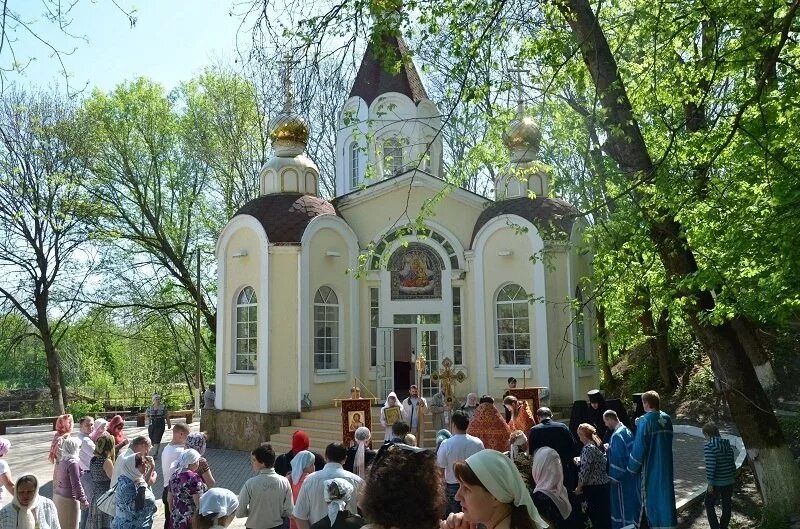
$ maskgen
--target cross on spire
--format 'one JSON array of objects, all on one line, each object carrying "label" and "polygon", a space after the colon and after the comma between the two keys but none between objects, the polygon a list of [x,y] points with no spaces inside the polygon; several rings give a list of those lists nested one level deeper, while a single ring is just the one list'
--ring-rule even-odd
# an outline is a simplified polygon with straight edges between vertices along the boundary
[{"label": "cross on spire", "polygon": [[286,53],[280,63],[282,66],[282,82],[285,100],[284,103],[284,111],[291,111],[294,105],[294,95],[292,79],[292,67],[294,63],[290,54]]},{"label": "cross on spire", "polygon": [[522,80],[522,73],[529,73],[529,70],[524,69],[520,68],[514,68],[507,71],[512,74],[516,74],[516,82],[517,100],[518,112],[523,115],[524,109],[523,89]]}]

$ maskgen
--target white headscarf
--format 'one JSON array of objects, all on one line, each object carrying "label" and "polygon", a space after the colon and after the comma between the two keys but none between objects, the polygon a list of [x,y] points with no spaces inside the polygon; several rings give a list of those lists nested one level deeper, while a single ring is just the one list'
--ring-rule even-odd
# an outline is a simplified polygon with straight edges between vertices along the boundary
[{"label": "white headscarf", "polygon": [[356,429],[354,433],[354,438],[358,446],[354,457],[353,472],[364,479],[365,471],[365,456],[366,444],[370,441],[371,433],[368,428],[362,426]]},{"label": "white headscarf", "polygon": [[475,474],[485,489],[500,502],[519,506],[524,505],[530,517],[539,527],[548,526],[541,518],[533,502],[526,486],[512,460],[496,450],[485,449],[467,458],[466,463]]},{"label": "white headscarf", "polygon": [[[26,474],[19,477],[15,485],[15,493],[12,502],[17,511],[17,529],[35,529],[37,524],[36,521],[36,512],[39,502],[39,479],[34,475],[30,474]],[[17,497],[17,492],[22,479],[31,476],[36,480],[36,485],[34,495],[29,505],[25,506],[20,504]]]},{"label": "white headscarf", "polygon": [[137,455],[134,451],[121,458],[121,469],[120,474],[128,478],[135,483],[144,483],[144,479],[142,474],[136,466],[136,457]]},{"label": "white headscarf", "polygon": [[475,393],[469,393],[466,398],[466,401],[465,406],[470,407],[477,407],[478,403],[478,395]]},{"label": "white headscarf", "polygon": [[567,491],[563,483],[563,470],[561,461],[557,452],[553,449],[549,447],[543,447],[536,450],[533,457],[532,466],[532,476],[536,485],[533,492],[541,492],[548,496],[556,506],[563,519],[567,519],[571,513],[572,509],[568,496]]},{"label": "white headscarf", "polygon": [[351,500],[354,487],[351,483],[344,479],[340,478],[333,479],[324,481],[324,499],[328,506],[328,517],[332,527],[336,520],[338,513],[346,510],[347,503]]},{"label": "white headscarf", "polygon": [[303,450],[294,455],[290,463],[291,469],[292,484],[298,484],[301,478],[305,468],[306,468],[315,462],[315,457],[313,453],[307,450]]},{"label": "white headscarf", "polygon": [[170,467],[171,471],[173,471],[173,475],[184,471],[191,465],[198,462],[201,458],[200,453],[193,449],[188,449],[183,451],[179,457]]},{"label": "white headscarf", "polygon": [[62,460],[71,459],[76,459],[78,458],[81,445],[81,440],[76,437],[68,437],[61,442]]},{"label": "white headscarf", "polygon": [[394,396],[395,402],[394,406],[398,406],[400,405],[400,401],[394,391],[393,391],[388,394],[388,395],[384,404],[383,409],[386,409],[393,406],[389,403],[390,398]]},{"label": "white headscarf", "polygon": [[516,459],[519,454],[520,448],[524,446],[528,441],[524,433],[518,430],[514,431],[520,433],[514,439],[511,443],[510,448],[510,456],[512,461]]},{"label": "white headscarf", "polygon": [[216,487],[210,489],[200,497],[198,513],[203,516],[208,516],[213,515],[217,518],[225,517],[235,512],[239,505],[237,496],[230,490],[223,488]]}]

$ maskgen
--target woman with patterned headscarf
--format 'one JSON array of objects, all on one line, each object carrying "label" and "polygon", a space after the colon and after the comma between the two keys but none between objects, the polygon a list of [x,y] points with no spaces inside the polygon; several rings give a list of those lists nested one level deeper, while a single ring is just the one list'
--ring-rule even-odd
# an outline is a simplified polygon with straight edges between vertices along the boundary
[{"label": "woman with patterned headscarf", "polygon": [[73,418],[71,414],[65,414],[58,417],[55,424],[55,432],[51,444],[50,450],[48,456],[49,463],[55,464],[59,462],[61,458],[61,448],[63,441],[71,435],[73,427]]},{"label": "woman with patterned headscarf", "polygon": [[173,463],[174,471],[168,485],[168,501],[170,505],[170,511],[171,529],[191,529],[192,519],[198,509],[200,496],[208,489],[201,476],[197,472],[201,455],[195,449],[186,449],[180,456],[177,461]]},{"label": "woman with patterned headscarf", "polygon": [[198,468],[196,472],[201,477],[208,488],[214,487],[216,482],[209,465],[207,459],[203,457],[206,450],[206,434],[203,432],[192,432],[187,437],[185,445],[185,449],[195,449],[201,456],[198,464]]},{"label": "woman with patterned headscarf", "polygon": [[0,501],[3,495],[2,490],[4,487],[10,494],[14,495],[14,484],[9,465],[5,460],[5,456],[9,451],[11,447],[11,442],[5,438],[0,438]]},{"label": "woman with patterned headscarf", "polygon": [[358,529],[367,524],[365,520],[356,514],[350,512],[347,508],[347,504],[351,501],[354,489],[353,485],[347,480],[340,478],[336,478],[324,481],[324,500],[328,507],[328,514],[320,520],[311,525],[311,529]]}]

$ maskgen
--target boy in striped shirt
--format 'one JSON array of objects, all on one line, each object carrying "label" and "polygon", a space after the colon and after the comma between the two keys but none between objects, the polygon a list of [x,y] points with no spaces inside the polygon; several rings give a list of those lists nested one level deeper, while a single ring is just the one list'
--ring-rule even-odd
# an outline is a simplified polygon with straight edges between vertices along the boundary
[{"label": "boy in striped shirt", "polygon": [[[735,476],[734,452],[728,440],[721,438],[719,428],[713,423],[706,423],[702,429],[706,442],[704,446],[704,454],[706,473],[708,484],[705,505],[710,529],[728,529],[731,513],[731,501]],[[715,507],[718,499],[721,500],[722,511],[721,518],[717,518]]]}]

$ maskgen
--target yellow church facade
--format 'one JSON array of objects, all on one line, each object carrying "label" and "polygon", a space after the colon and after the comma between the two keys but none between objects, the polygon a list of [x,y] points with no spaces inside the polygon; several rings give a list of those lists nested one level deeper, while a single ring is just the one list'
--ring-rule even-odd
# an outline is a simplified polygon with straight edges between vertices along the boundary
[{"label": "yellow church facade", "polygon": [[[544,389],[551,405],[569,405],[598,384],[593,309],[590,290],[591,254],[583,247],[584,220],[569,203],[551,196],[547,176],[532,169],[539,142],[538,131],[522,111],[506,135],[512,162],[497,181],[494,201],[448,184],[441,177],[440,119],[410,61],[397,73],[386,73],[369,48],[348,100],[344,103],[337,142],[336,197],[330,200],[319,198],[317,166],[303,154],[308,127],[291,109],[291,100],[271,126],[275,155],[262,170],[261,195],[242,207],[223,229],[217,244],[218,312],[215,408],[257,414],[296,414],[305,406],[330,407],[334,399],[346,397],[355,379],[381,400],[392,390],[401,394],[418,381],[427,397],[439,389],[430,377],[448,357],[467,378],[454,389],[459,401],[469,392],[501,396],[509,376]],[[412,366],[423,355],[428,369],[420,376]],[[402,39],[394,44],[402,51]]]}]

